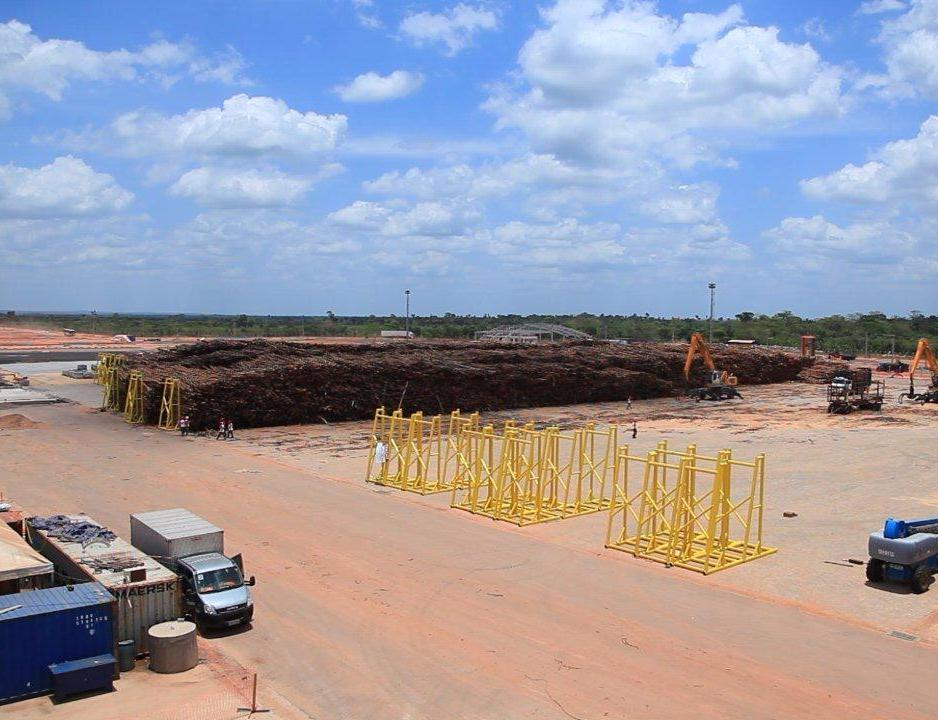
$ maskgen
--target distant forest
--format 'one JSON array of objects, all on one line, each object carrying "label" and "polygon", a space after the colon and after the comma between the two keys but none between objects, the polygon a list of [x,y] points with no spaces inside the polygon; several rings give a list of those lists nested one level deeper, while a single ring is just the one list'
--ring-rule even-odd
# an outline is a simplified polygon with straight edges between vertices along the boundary
[{"label": "distant forest", "polygon": [[[403,316],[305,316],[209,315],[171,314],[166,315],[17,313],[9,310],[0,320],[3,324],[56,329],[67,327],[80,331],[153,337],[191,336],[202,337],[226,336],[241,337],[288,336],[377,336],[382,329],[404,329],[405,320]],[[721,342],[731,339],[752,339],[763,345],[799,346],[801,334],[816,335],[820,351],[832,352],[885,354],[893,351],[903,355],[914,352],[917,339],[924,336],[938,341],[938,316],[913,311],[906,317],[892,317],[880,312],[803,319],[788,310],[771,315],[743,312],[729,318],[714,319],[714,341]],[[694,330],[707,332],[707,318],[662,318],[645,315],[527,315],[469,316],[447,313],[443,315],[411,316],[409,325],[416,336],[430,338],[472,338],[474,332],[499,326],[533,322],[557,323],[589,333],[598,338],[669,341],[687,339]]]}]

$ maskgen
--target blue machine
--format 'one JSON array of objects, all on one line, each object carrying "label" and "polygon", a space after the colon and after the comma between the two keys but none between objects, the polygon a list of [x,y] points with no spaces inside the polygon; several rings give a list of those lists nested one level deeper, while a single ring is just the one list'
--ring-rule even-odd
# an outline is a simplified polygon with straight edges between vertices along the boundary
[{"label": "blue machine", "polygon": [[909,584],[915,593],[925,592],[933,581],[933,575],[938,569],[938,518],[907,521],[890,518],[885,523],[883,531],[872,533],[869,537],[868,546],[870,558],[866,570],[867,578],[872,582],[892,581]]}]

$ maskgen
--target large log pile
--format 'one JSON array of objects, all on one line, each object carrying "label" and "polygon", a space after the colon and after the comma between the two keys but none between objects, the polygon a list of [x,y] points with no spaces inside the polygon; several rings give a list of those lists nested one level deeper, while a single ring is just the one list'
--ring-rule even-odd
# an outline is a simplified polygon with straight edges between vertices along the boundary
[{"label": "large log pile", "polygon": [[[377,406],[436,414],[453,410],[478,411],[658,397],[681,393],[687,386],[682,373],[687,345],[657,343],[619,344],[589,341],[525,346],[469,342],[400,342],[359,345],[320,345],[283,342],[216,340],[133,356],[121,370],[123,385],[130,369],[143,371],[146,422],[156,423],[159,415],[161,384],[165,377],[179,378],[183,386],[183,412],[189,415],[193,429],[214,427],[220,415],[233,420],[237,428],[369,418]],[[795,380],[802,369],[801,359],[791,354],[766,349],[717,347],[713,349],[717,367],[736,373],[742,386]],[[692,385],[705,383],[705,370],[699,357],[695,362]]]}]

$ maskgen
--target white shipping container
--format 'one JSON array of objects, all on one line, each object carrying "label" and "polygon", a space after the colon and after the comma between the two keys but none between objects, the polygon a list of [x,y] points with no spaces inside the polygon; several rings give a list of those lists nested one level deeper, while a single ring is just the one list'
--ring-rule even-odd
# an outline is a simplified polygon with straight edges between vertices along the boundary
[{"label": "white shipping container", "polygon": [[[181,584],[176,574],[119,537],[107,543],[93,542],[84,546],[80,543],[61,540],[50,537],[43,531],[28,525],[29,539],[34,548],[55,565],[63,580],[77,582],[96,581],[107,587],[116,600],[115,634],[118,641],[134,639],[138,655],[148,653],[148,629],[155,624],[182,617]],[[124,570],[96,570],[88,564],[94,560],[126,560],[134,567]],[[69,515],[71,520],[101,524],[84,515]],[[131,571],[145,575],[136,582],[131,580]]]},{"label": "white shipping container", "polygon": [[196,554],[212,552],[224,554],[224,531],[184,508],[171,509],[134,514],[130,515],[131,535],[131,542],[134,547],[172,566],[176,559]]}]

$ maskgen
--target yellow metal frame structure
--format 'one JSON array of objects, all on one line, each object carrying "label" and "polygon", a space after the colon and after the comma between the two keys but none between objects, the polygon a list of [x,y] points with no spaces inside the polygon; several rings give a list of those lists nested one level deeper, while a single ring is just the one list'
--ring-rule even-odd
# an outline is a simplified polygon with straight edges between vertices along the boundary
[{"label": "yellow metal frame structure", "polygon": [[181,416],[181,384],[179,380],[174,378],[165,378],[163,384],[163,388],[158,425],[159,429],[174,431],[178,429]]},{"label": "yellow metal frame structure", "polygon": [[121,365],[125,362],[125,356],[113,353],[99,353],[99,361],[96,367],[95,383],[102,385],[107,384],[109,373],[111,368]]},{"label": "yellow metal frame structure", "polygon": [[104,389],[102,399],[102,409],[120,412],[124,410],[123,400],[119,383],[119,367],[116,363],[109,366],[106,373],[103,385]]},{"label": "yellow metal frame structure", "polygon": [[604,431],[597,430],[594,423],[565,434],[556,426],[537,431],[531,423],[520,428],[510,421],[500,436],[490,424],[477,431],[466,430],[459,434],[457,457],[458,466],[465,481],[454,487],[450,506],[522,526],[596,512],[611,506],[610,477],[613,469],[618,430],[615,425]]},{"label": "yellow metal frame structure", "polygon": [[145,387],[142,372],[134,370],[129,373],[128,383],[124,407],[124,421],[132,424],[139,424],[145,422],[144,409]]},{"label": "yellow metal frame structure", "polygon": [[628,445],[618,449],[615,461],[613,498],[607,526],[606,546],[659,562],[709,574],[775,553],[778,549],[762,545],[764,497],[765,459],[761,453],[751,462],[734,460],[729,450],[720,451],[715,457],[699,455],[693,444],[683,452],[668,449],[666,441],[662,441],[644,458],[630,455]]},{"label": "yellow metal frame structure", "polygon": [[[628,445],[619,445],[618,427],[597,428],[595,423],[566,431],[554,426],[538,430],[532,422],[521,426],[509,419],[500,432],[491,424],[480,427],[479,414],[425,417],[419,412],[406,417],[400,409],[388,414],[380,407],[374,415],[366,478],[369,482],[423,494],[449,491],[452,507],[521,526],[608,510],[605,546],[647,559],[709,574],[775,553],[778,549],[762,544],[766,459],[761,453],[752,461],[735,460],[728,449],[711,456],[700,454],[694,444],[681,451],[670,449],[664,440],[645,456],[633,455]],[[383,464],[376,461],[378,442],[386,443],[387,456]]]},{"label": "yellow metal frame structure", "polygon": [[[366,478],[369,482],[421,494],[430,494],[450,491],[463,481],[457,466],[457,439],[463,430],[479,427],[479,415],[475,414],[465,417],[457,410],[452,412],[444,423],[443,416],[424,417],[422,413],[415,413],[408,417],[399,409],[388,415],[383,407],[376,411],[372,429]],[[376,465],[375,454],[379,440],[387,445],[387,459],[380,466]]]}]

